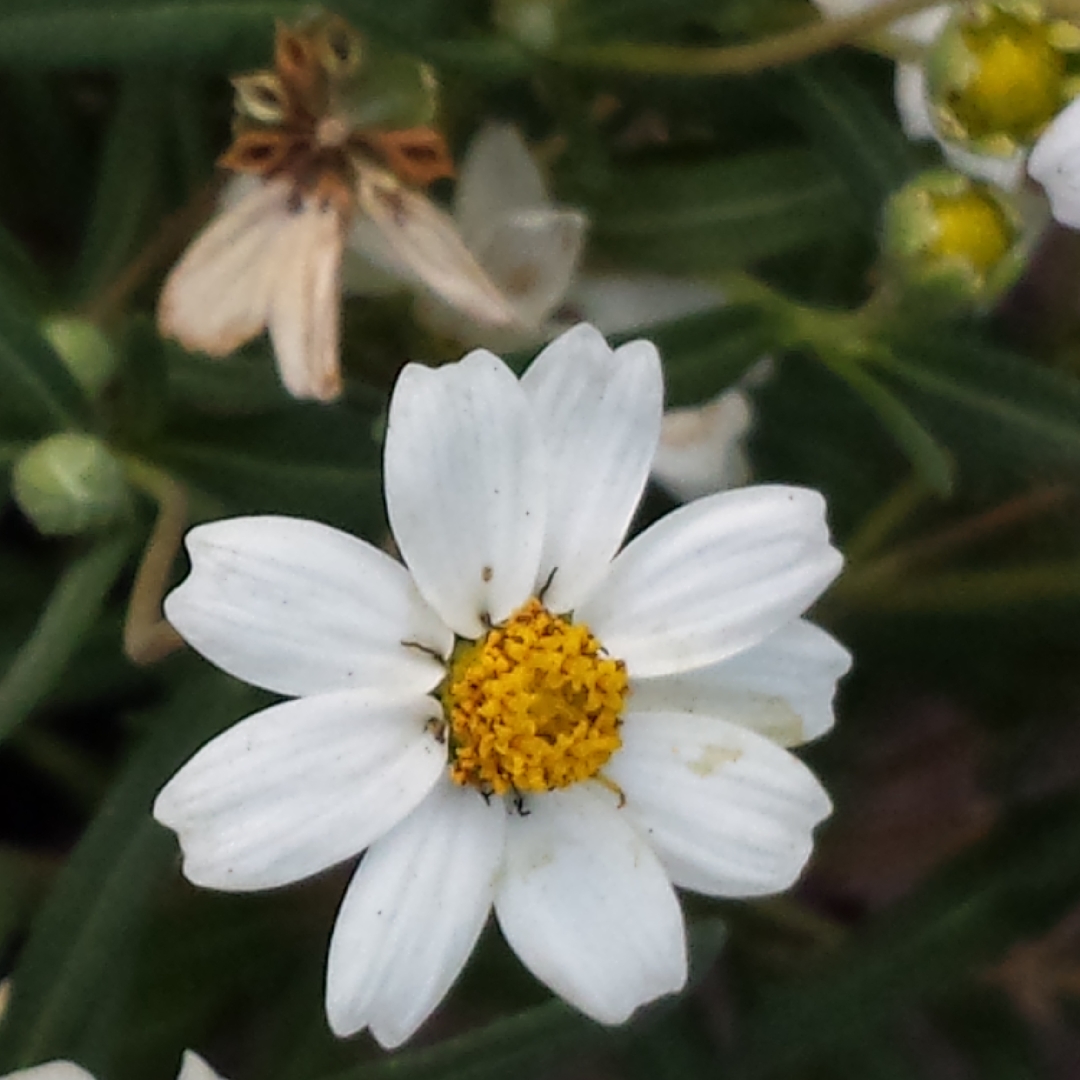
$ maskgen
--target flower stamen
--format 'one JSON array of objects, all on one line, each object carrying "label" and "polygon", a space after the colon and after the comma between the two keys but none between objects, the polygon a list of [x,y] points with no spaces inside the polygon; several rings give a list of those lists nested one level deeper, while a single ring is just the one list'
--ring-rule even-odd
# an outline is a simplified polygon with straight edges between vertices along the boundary
[{"label": "flower stamen", "polygon": [[552,614],[535,598],[477,642],[463,643],[455,653],[442,693],[451,746],[451,777],[457,784],[473,786],[486,793],[519,795],[558,789],[595,776],[621,744],[619,725],[629,690],[624,662],[606,656],[588,627]]}]

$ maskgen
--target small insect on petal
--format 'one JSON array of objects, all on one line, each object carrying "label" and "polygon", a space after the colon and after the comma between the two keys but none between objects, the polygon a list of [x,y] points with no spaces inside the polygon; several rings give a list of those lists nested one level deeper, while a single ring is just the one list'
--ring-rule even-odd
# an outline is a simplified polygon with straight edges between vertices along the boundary
[{"label": "small insect on petal", "polygon": [[269,316],[269,328],[282,381],[293,397],[329,401],[338,397],[341,391],[339,356],[339,309],[343,230],[340,218],[331,205],[309,201],[294,218],[281,245],[288,253],[276,278]]},{"label": "small insect on petal", "polygon": [[177,339],[187,349],[224,357],[264,329],[284,253],[279,246],[293,217],[291,186],[288,181],[278,180],[259,185],[218,216],[194,241],[167,278],[158,305],[158,323],[161,335]]},{"label": "small insect on petal", "polygon": [[391,269],[415,277],[443,299],[478,321],[500,327],[517,325],[518,317],[513,306],[487,275],[467,248],[451,218],[424,196],[405,187],[390,174],[371,167],[360,168],[357,194],[360,212],[374,228],[376,234],[360,228],[361,245],[370,257],[387,263]]}]

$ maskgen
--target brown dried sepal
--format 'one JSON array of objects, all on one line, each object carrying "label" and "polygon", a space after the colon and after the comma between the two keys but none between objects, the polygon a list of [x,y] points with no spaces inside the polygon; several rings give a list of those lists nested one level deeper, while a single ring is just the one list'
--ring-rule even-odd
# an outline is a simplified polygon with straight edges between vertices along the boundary
[{"label": "brown dried sepal", "polygon": [[369,129],[359,134],[358,141],[371,152],[401,181],[411,187],[426,187],[440,179],[453,178],[457,173],[444,138],[440,133],[429,127],[418,127],[396,131]]},{"label": "brown dried sepal", "polygon": [[296,140],[286,133],[265,129],[244,131],[238,134],[228,149],[218,160],[218,166],[240,173],[257,175],[268,178],[284,170],[293,154]]}]

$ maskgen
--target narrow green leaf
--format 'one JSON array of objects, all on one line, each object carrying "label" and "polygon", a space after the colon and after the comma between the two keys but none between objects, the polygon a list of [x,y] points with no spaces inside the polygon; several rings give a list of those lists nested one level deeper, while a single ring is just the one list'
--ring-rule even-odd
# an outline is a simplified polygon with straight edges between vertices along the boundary
[{"label": "narrow green leaf", "polygon": [[377,537],[384,526],[379,445],[373,436],[373,417],[351,411],[346,406],[293,405],[281,412],[263,416],[222,419],[189,416],[176,421],[166,442],[153,450],[157,460],[202,491],[220,500],[234,513],[276,512],[311,517],[369,537]]},{"label": "narrow green leaf", "polygon": [[[294,20],[311,6],[304,0],[6,0],[0,9],[0,63],[12,68],[109,67],[154,64],[190,72],[193,66],[231,74],[269,59],[275,18]],[[430,0],[402,0],[390,6],[379,0],[339,0],[334,9],[351,20],[358,28],[411,48],[460,19],[459,8]]]},{"label": "narrow green leaf", "polygon": [[6,738],[56,686],[72,657],[100,615],[106,598],[130,554],[133,544],[132,533],[125,531],[103,538],[69,565],[55,588],[32,633],[17,653],[0,682],[0,743]]},{"label": "narrow green leaf", "polygon": [[814,153],[798,149],[761,152],[693,165],[652,165],[621,169],[618,180],[589,208],[593,216],[592,238],[598,249],[613,259],[639,266],[678,273],[711,273],[740,266],[816,242],[851,221],[851,202],[837,173]]},{"label": "narrow green leaf", "polygon": [[852,78],[837,61],[831,58],[825,61],[792,67],[775,77],[774,83],[782,105],[844,178],[870,226],[876,228],[884,200],[912,174],[916,166],[910,143],[873,99],[863,83]]},{"label": "narrow green leaf", "polygon": [[175,67],[190,62],[229,71],[268,56],[274,17],[294,17],[305,5],[287,0],[101,0],[6,0],[0,13],[0,63],[10,66],[115,66],[158,61]]},{"label": "narrow green leaf", "polygon": [[858,394],[877,416],[917,473],[930,489],[944,496],[952,492],[954,465],[945,450],[897,397],[856,362],[838,362],[823,358],[824,362]]},{"label": "narrow green leaf", "polygon": [[140,240],[165,209],[160,200],[165,131],[168,120],[168,85],[161,76],[142,71],[125,74],[110,120],[96,180],[92,212],[73,280],[72,291],[77,301],[85,302],[107,286],[136,254]]},{"label": "narrow green leaf", "polygon": [[776,343],[766,318],[758,308],[747,305],[726,307],[681,319],[649,330],[649,339],[656,344],[664,363],[666,405],[673,407],[698,404],[729,388]]},{"label": "narrow green leaf", "polygon": [[1008,471],[1058,464],[1080,465],[1080,383],[1074,378],[1041,367],[1029,359],[967,337],[945,332],[898,338],[888,356],[874,357],[878,372],[889,379],[910,405],[954,451],[965,469],[985,469],[988,463]]},{"label": "narrow green leaf", "polygon": [[174,866],[174,838],[149,815],[156,792],[197,747],[252,707],[258,698],[252,690],[205,667],[201,662],[187,657],[175,669],[169,703],[148,717],[148,735],[113,785],[107,799],[65,867],[34,922],[29,940],[14,972],[12,1002],[0,1028],[0,1071],[5,1072],[67,1055],[91,1031],[101,990],[122,958],[137,947],[139,927],[151,889]]},{"label": "narrow green leaf", "polygon": [[42,335],[34,314],[16,305],[8,295],[0,291],[0,380],[5,388],[0,400],[0,414],[8,423],[5,435],[24,435],[31,438],[49,434],[59,429],[86,427],[90,420],[89,409],[81,389],[60,358]]},{"label": "narrow green leaf", "polygon": [[1019,809],[984,840],[935,873],[911,895],[812,968],[766,994],[748,1021],[743,1046],[732,1070],[747,1078],[770,1076],[844,1047],[873,1040],[898,1012],[916,1002],[940,1001],[966,983],[972,972],[997,959],[1014,942],[1043,934],[1074,906],[1080,887],[1080,798],[1073,793]]}]

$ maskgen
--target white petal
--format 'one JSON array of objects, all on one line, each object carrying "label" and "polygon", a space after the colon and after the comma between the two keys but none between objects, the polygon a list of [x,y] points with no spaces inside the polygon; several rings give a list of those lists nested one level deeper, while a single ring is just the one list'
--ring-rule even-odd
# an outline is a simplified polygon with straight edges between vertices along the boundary
[{"label": "white petal", "polygon": [[291,185],[284,181],[275,181],[255,186],[211,221],[208,227],[197,236],[167,278],[159,300],[158,323],[161,335],[176,338],[186,348],[216,356],[226,355],[260,332],[266,324],[277,277],[282,269],[281,239],[288,234],[294,219]]},{"label": "white petal", "polygon": [[491,910],[496,878],[502,859],[506,812],[499,799],[488,806],[476,790],[458,787],[447,778],[441,781],[419,807],[367,851],[344,897],[330,945],[327,978],[327,1014],[332,1031],[342,1038],[369,1026],[381,1046],[391,1049],[407,1040],[439,1004],[467,961]]},{"label": "white petal", "polygon": [[528,799],[529,816],[511,815],[508,822],[505,871],[496,895],[496,912],[504,936],[530,970],[558,995],[599,1023],[616,1024],[625,1021],[636,1008],[658,997],[682,989],[687,975],[685,934],[678,900],[658,859],[621,811],[615,809],[606,792],[594,792],[588,784]]},{"label": "white petal", "polygon": [[678,674],[634,682],[631,703],[634,712],[683,712],[718,717],[755,731],[781,746],[795,746],[821,736],[833,727],[833,700],[838,679],[850,669],[851,657],[847,650],[826,632],[804,620],[797,620],[773,633],[761,643],[718,663]]},{"label": "white petal", "polygon": [[670,321],[689,315],[717,308],[724,303],[724,293],[714,286],[691,279],[684,279],[656,274],[591,274],[579,276],[567,296],[569,306],[606,335],[636,331],[657,323]]},{"label": "white petal", "polygon": [[275,283],[269,316],[269,329],[283,383],[292,395],[299,399],[333,400],[340,395],[339,333],[342,259],[344,224],[334,207],[309,200],[291,222],[283,246],[287,246],[288,257],[283,260]]},{"label": "white petal", "polygon": [[470,247],[489,234],[492,221],[522,210],[544,209],[551,206],[542,177],[517,129],[509,125],[489,123],[470,141],[460,172],[455,195],[454,216],[462,235]]},{"label": "white petal", "polygon": [[477,638],[485,631],[484,617],[501,622],[531,595],[544,537],[545,503],[543,452],[525,394],[509,369],[495,355],[477,350],[459,362],[435,370],[411,363],[400,374],[390,405],[385,450],[386,501],[394,536],[422,594],[451,628],[464,637]]},{"label": "white petal", "polygon": [[659,436],[663,398],[661,364],[655,347],[642,340],[613,351],[595,328],[583,323],[563,334],[540,353],[521,381],[538,422],[548,461],[547,527],[537,585],[548,583],[543,600],[554,611],[567,611],[577,606],[603,577],[626,532],[644,488]]},{"label": "white petal", "polygon": [[544,339],[550,314],[563,300],[575,271],[583,242],[586,219],[576,211],[539,210],[520,212],[492,223],[489,236],[484,245],[472,248],[484,269],[513,306],[517,314],[516,325],[499,327],[469,317],[461,310],[431,294],[420,296],[417,306],[417,316],[430,330],[468,345],[511,351]]},{"label": "white petal", "polygon": [[154,818],[178,833],[184,856],[184,873],[192,883],[233,892],[270,888],[307,877],[356,854],[395,825],[423,799],[446,768],[446,752],[427,728],[441,710],[431,697],[394,705],[372,702],[359,691],[311,696],[277,705],[250,716],[207,744],[169,781],[154,803]]},{"label": "white petal", "polygon": [[518,321],[525,326],[539,326],[565,298],[576,270],[584,242],[588,219],[576,210],[542,209],[518,212],[494,220],[472,248],[484,269],[516,310]]},{"label": "white petal", "polygon": [[19,1070],[4,1075],[2,1080],[94,1080],[91,1073],[70,1061],[59,1060]]},{"label": "white petal", "polygon": [[182,1059],[180,1071],[177,1080],[223,1080],[198,1054],[189,1050],[185,1050]]},{"label": "white petal", "polygon": [[921,64],[902,63],[897,65],[895,76],[895,97],[897,109],[903,131],[911,140],[923,140],[937,137],[930,110],[926,76]]},{"label": "white petal", "polygon": [[196,650],[234,677],[278,693],[300,695],[353,688],[394,694],[427,692],[441,680],[445,670],[434,654],[448,657],[453,635],[421,598],[404,567],[368,543],[325,525],[286,517],[262,516],[223,520],[192,529],[186,541],[192,562],[192,574],[165,600],[166,617]]},{"label": "white petal", "polygon": [[838,573],[843,559],[829,543],[824,501],[818,492],[792,487],[761,485],[709,496],[675,510],[632,541],[617,557],[596,593],[576,612],[613,656],[624,659],[633,678],[670,674],[713,663],[753,646],[806,610]]},{"label": "white petal", "polygon": [[404,187],[391,177],[376,170],[364,169],[361,175],[358,198],[362,216],[352,231],[350,244],[378,265],[409,280],[420,282],[444,300],[477,320],[496,326],[517,326],[518,320],[516,310],[483,270],[465,244],[452,220],[426,197]]},{"label": "white petal", "polygon": [[1071,228],[1080,228],[1080,101],[1074,101],[1058,115],[1041,136],[1035,146],[1028,163],[1028,171],[1044,188],[1056,220]]},{"label": "white petal", "polygon": [[947,141],[942,141],[941,145],[948,161],[956,169],[973,178],[986,181],[1010,192],[1016,192],[1023,183],[1026,155],[1022,150],[1005,156],[976,152]]},{"label": "white petal", "polygon": [[748,396],[741,389],[731,389],[704,405],[665,411],[659,444],[652,466],[652,477],[680,501],[687,501],[746,483],[751,472],[742,441],[752,425],[753,411]]},{"label": "white petal", "polygon": [[814,775],[794,756],[755,733],[720,719],[674,713],[631,713],[624,717],[622,749],[609,761],[604,773],[624,790],[627,808],[642,826],[677,885],[711,895],[737,897],[763,895],[786,889],[797,879],[812,851],[812,829],[832,810],[828,797]]}]

